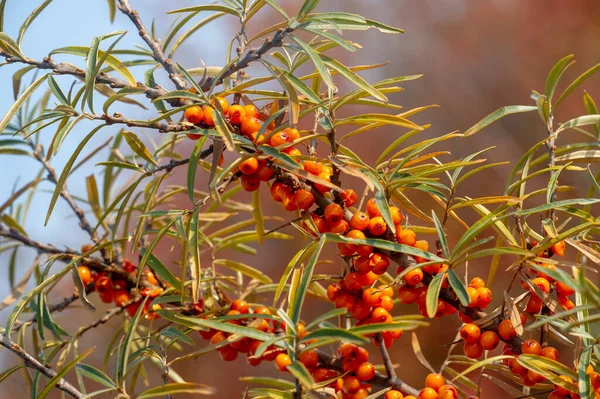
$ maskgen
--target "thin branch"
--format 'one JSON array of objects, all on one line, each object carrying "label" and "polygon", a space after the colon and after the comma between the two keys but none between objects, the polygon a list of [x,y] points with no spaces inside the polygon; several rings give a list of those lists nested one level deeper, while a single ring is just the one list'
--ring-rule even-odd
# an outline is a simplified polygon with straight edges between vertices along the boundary
[{"label": "thin branch", "polygon": [[[57,372],[49,367],[44,365],[35,358],[29,354],[22,348],[5,335],[0,333],[0,344],[24,360],[26,367],[36,370],[45,376],[51,379],[57,376]],[[60,378],[56,384],[56,388],[64,392],[74,398],[82,398],[83,394],[70,383],[63,378]]]},{"label": "thin branch", "polygon": [[150,123],[142,121],[131,120],[124,117],[120,113],[116,113],[111,116],[106,114],[100,115],[88,115],[91,119],[104,121],[107,125],[118,124],[124,124],[130,127],[139,127],[159,130],[160,133],[172,133],[185,132],[198,129],[198,127],[181,123],[165,122],[158,122]]},{"label": "thin branch", "polygon": [[380,333],[376,335],[377,345],[384,364],[389,381],[392,381],[397,378],[394,368],[393,363],[390,356],[384,341],[383,337],[384,336]]},{"label": "thin branch", "polygon": [[142,22],[137,11],[132,9],[131,8],[128,0],[119,0],[119,10],[129,17],[138,30],[139,34],[151,50],[153,54],[153,58],[162,65],[169,75],[170,80],[173,82],[178,90],[184,90],[188,87],[185,81],[178,72],[170,59],[166,57],[159,43],[151,36]]}]

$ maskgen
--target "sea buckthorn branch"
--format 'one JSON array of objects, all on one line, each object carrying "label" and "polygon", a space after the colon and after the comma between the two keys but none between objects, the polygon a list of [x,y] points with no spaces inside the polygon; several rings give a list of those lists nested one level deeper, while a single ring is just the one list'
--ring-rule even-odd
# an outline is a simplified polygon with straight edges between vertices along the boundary
[{"label": "sea buckthorn branch", "polygon": [[[41,70],[50,70],[57,75],[71,75],[85,81],[85,72],[76,66],[65,62],[57,63],[49,57],[45,57],[43,61],[39,61],[28,57],[22,58],[18,56],[7,54],[0,51],[0,56],[5,58],[7,63],[20,63],[32,65]],[[95,79],[97,84],[104,84],[114,89],[131,87],[131,84],[125,80],[114,77],[105,72],[99,72]],[[152,88],[137,81],[136,87],[143,89],[148,99],[154,99],[159,97],[168,93],[167,90],[159,86]],[[169,102],[174,106],[177,102]]]},{"label": "sea buckthorn branch", "polygon": [[185,81],[178,72],[170,59],[166,57],[159,43],[154,39],[151,36],[142,22],[137,11],[132,9],[131,8],[128,0],[119,0],[119,5],[118,7],[121,12],[128,16],[137,29],[141,38],[145,41],[148,46],[152,51],[154,59],[161,64],[169,76],[169,78],[175,85],[178,90],[184,90],[188,87]]},{"label": "sea buckthorn branch", "polygon": [[186,132],[197,129],[197,127],[187,124],[168,122],[160,122],[148,123],[143,121],[127,119],[119,113],[115,113],[112,115],[105,114],[99,115],[88,115],[91,119],[104,121],[107,125],[120,124],[124,124],[130,127],[138,127],[142,128],[155,129],[162,133],[177,133]]},{"label": "sea buckthorn branch", "polygon": [[[51,379],[57,376],[57,372],[49,367],[44,365],[16,343],[11,340],[7,335],[0,333],[0,344],[21,358],[27,367],[37,371],[43,375]],[[64,392],[74,398],[82,398],[83,394],[69,382],[63,378],[60,378],[56,383],[56,388]]]}]

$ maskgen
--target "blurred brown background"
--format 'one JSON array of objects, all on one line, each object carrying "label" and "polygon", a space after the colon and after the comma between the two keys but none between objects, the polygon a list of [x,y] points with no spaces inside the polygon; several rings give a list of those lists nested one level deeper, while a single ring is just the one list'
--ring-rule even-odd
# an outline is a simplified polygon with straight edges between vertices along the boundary
[{"label": "blurred brown background", "polygon": [[[543,92],[546,75],[557,60],[573,52],[578,62],[566,76],[571,79],[600,61],[598,46],[600,42],[600,3],[593,0],[566,1],[562,0],[326,0],[320,5],[318,11],[343,11],[352,12],[405,29],[405,35],[385,35],[375,31],[347,33],[345,37],[361,44],[364,48],[352,54],[335,52],[348,65],[360,65],[391,61],[386,67],[362,74],[372,81],[400,75],[424,74],[424,78],[402,85],[406,91],[390,95],[390,99],[407,109],[436,103],[441,107],[422,113],[414,120],[434,125],[423,136],[431,137],[457,130],[463,131],[491,112],[504,105],[533,104],[529,96],[532,88]],[[530,113],[506,118],[469,139],[448,141],[435,149],[452,151],[446,160],[458,158],[490,146],[497,146],[486,155],[489,162],[508,160],[514,162],[534,143],[544,137],[545,131],[536,113]],[[220,398],[239,398],[247,386],[237,380],[239,376],[264,374],[281,377],[270,363],[251,369],[242,358],[230,364],[221,362],[217,354],[211,354],[175,368],[184,378],[217,386]],[[187,66],[197,66],[199,56],[209,65],[222,65],[227,41],[238,31],[236,22],[229,19],[227,24],[217,23],[201,31],[180,50],[178,60]],[[268,242],[255,258],[235,254],[231,256],[261,269],[277,280],[291,256],[306,242],[304,241]],[[425,356],[436,369],[446,356],[446,349],[438,346],[452,341],[459,323],[455,317],[432,321],[432,328],[419,330],[418,334]],[[72,30],[83,32],[85,39],[70,34],[65,40],[68,44],[87,45],[92,36],[119,29],[132,30],[127,20],[118,14],[115,26],[93,24],[93,32],[86,28],[85,20],[89,15],[80,15],[67,4],[55,5],[54,13],[71,12],[76,20],[64,27],[65,14],[55,14],[53,18],[63,18],[57,29],[65,35]],[[427,371],[416,359],[410,346],[410,335],[406,334],[392,349],[392,358],[399,366],[398,375],[414,386],[421,387]],[[380,129],[346,141],[348,145],[370,163],[399,135],[394,129]],[[511,165],[493,169],[463,186],[459,196],[501,195]],[[198,3],[190,1],[164,2],[154,1],[132,1],[148,25],[154,16],[158,27],[166,27],[173,17],[163,14],[168,10]],[[101,313],[93,315],[79,307],[66,314],[58,314],[56,320],[72,332],[75,325],[95,320]],[[108,325],[90,332],[79,348],[94,345],[101,347],[121,321],[113,320]],[[17,373],[0,385],[0,398],[22,398],[28,395]],[[558,123],[584,112],[579,88],[564,105],[556,117]],[[580,196],[585,195],[589,183],[585,179],[566,174],[561,183],[576,186]],[[310,302],[303,316],[306,321],[331,308],[330,304]],[[265,13],[254,22],[250,30],[258,31],[273,23],[278,15]],[[498,398],[509,397],[484,379],[482,398]],[[499,275],[493,286],[495,297],[492,307],[499,304],[506,281]],[[591,95],[600,100],[599,77],[595,76],[584,85]],[[489,265],[486,261],[470,265],[470,275],[478,274],[485,278]],[[426,197],[411,196],[428,214],[433,203]],[[283,1],[284,8],[294,15],[302,1]],[[0,357],[3,369],[14,363],[13,356],[4,350]],[[416,307],[397,307],[393,314],[416,314]],[[456,224],[450,223],[451,242],[463,230]],[[288,217],[279,208],[266,206],[265,213]],[[96,5],[99,19],[108,20],[107,10]],[[64,292],[55,291],[56,299],[66,296],[71,288],[65,283]],[[7,6],[7,13],[23,14],[17,5]],[[98,349],[92,362],[101,362],[103,352]],[[468,221],[475,221],[475,215],[466,211],[463,217]],[[337,266],[323,266],[322,272],[339,270]],[[75,241],[86,242],[74,228]],[[359,182],[348,179],[349,184],[359,188]],[[260,69],[252,68],[251,74],[260,73]],[[334,252],[329,251],[329,258],[334,260]],[[132,34],[135,43],[142,43]],[[290,227],[286,232],[296,234]]]}]

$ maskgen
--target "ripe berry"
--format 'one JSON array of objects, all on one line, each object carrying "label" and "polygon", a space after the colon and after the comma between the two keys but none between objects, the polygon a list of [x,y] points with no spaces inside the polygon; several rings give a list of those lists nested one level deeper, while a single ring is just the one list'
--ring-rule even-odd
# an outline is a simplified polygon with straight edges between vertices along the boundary
[{"label": "ripe berry", "polygon": [[560,281],[556,281],[556,288],[557,292],[559,295],[568,296],[574,294],[574,289],[568,285]]},{"label": "ripe berry", "polygon": [[258,160],[255,158],[248,158],[246,159],[240,163],[239,168],[240,172],[241,172],[245,175],[252,175],[258,170],[259,164]]},{"label": "ripe berry", "polygon": [[[352,308],[352,315],[355,319],[360,321],[366,319],[370,316],[371,310],[371,306],[367,305],[364,301],[358,300],[356,300],[353,307]],[[362,282],[361,280],[361,284],[362,286]]]},{"label": "ripe berry", "polygon": [[486,308],[491,302],[492,300],[492,292],[486,287],[481,287],[477,289],[478,295],[478,299],[477,306],[482,309]]},{"label": "ripe berry", "polygon": [[465,342],[463,348],[464,352],[466,356],[472,359],[476,359],[480,357],[483,353],[484,349],[483,348],[479,343],[477,340],[476,342],[470,343]]},{"label": "ripe berry", "polygon": [[352,291],[359,291],[362,287],[362,280],[358,273],[349,273],[344,279],[344,284],[347,290]]},{"label": "ripe berry", "polygon": [[553,347],[546,347],[541,350],[540,355],[540,356],[553,360],[558,361],[559,353],[557,349]]},{"label": "ripe berry", "polygon": [[78,266],[77,270],[80,278],[84,286],[86,286],[92,282],[93,282],[93,278],[90,269],[86,266]]},{"label": "ripe berry", "polygon": [[336,308],[348,308],[350,311],[353,307],[355,301],[353,296],[348,293],[344,292],[341,292],[336,298],[334,304]]},{"label": "ripe berry", "polygon": [[242,108],[244,108],[245,116],[248,117],[258,117],[259,113],[257,107],[253,105],[249,104],[251,105],[246,105]]},{"label": "ripe berry", "polygon": [[388,257],[382,254],[374,253],[370,259],[370,265],[374,274],[380,275],[386,272],[388,268],[390,263]]},{"label": "ripe berry", "polygon": [[188,108],[184,111],[184,116],[187,122],[191,123],[195,125],[199,124],[202,121],[203,117],[203,111],[201,107],[196,105]]},{"label": "ripe berry", "polygon": [[214,114],[213,116],[214,109],[208,106],[205,106],[202,111],[203,111],[202,117],[202,121],[205,125],[210,127],[214,126]]},{"label": "ripe berry", "polygon": [[238,355],[238,351],[230,346],[228,345],[221,348],[219,348],[219,352],[220,356],[223,361],[232,361],[236,359]]},{"label": "ripe berry", "polygon": [[564,309],[569,310],[573,309],[575,305],[567,296],[559,295],[558,296],[558,301],[559,303]]},{"label": "ripe berry", "polygon": [[310,350],[306,350],[301,353],[299,357],[300,362],[302,362],[309,370],[317,367],[318,365],[319,359],[318,354],[315,350],[311,349]]},{"label": "ripe berry", "polygon": [[532,283],[535,285],[542,291],[547,294],[550,292],[550,284],[548,280],[546,278],[542,277],[538,277],[534,279],[533,278]]},{"label": "ripe berry", "polygon": [[437,393],[434,389],[427,387],[420,391],[418,398],[421,399],[436,399],[438,398],[438,394]]},{"label": "ripe berry", "polygon": [[512,323],[509,319],[504,319],[506,320],[501,321],[498,326],[498,333],[503,340],[506,341],[510,340],[517,335],[517,333]]},{"label": "ripe berry", "polygon": [[404,286],[399,288],[398,292],[398,296],[400,300],[403,304],[411,304],[415,302],[417,298],[417,297],[416,293],[414,289],[409,287]]},{"label": "ripe berry", "polygon": [[371,315],[371,319],[376,323],[384,323],[391,322],[392,318],[388,311],[381,307],[377,307],[372,310]]},{"label": "ripe berry", "polygon": [[398,225],[402,222],[403,218],[403,216],[400,210],[396,207],[390,207],[389,209],[391,214],[393,223],[394,225]]},{"label": "ripe berry", "polygon": [[353,393],[357,391],[360,387],[361,383],[359,379],[355,376],[347,376],[344,378],[343,385],[343,389],[345,393]]},{"label": "ripe berry", "polygon": [[371,199],[367,201],[366,208],[367,212],[371,218],[377,216],[381,216],[381,214],[377,206],[376,201],[373,197]]},{"label": "ripe berry", "polygon": [[245,112],[244,107],[243,107],[239,105],[235,104],[230,107],[229,106],[228,115],[231,123],[237,125],[239,125],[245,118]]},{"label": "ripe berry", "polygon": [[[366,238],[362,231],[358,230],[350,230],[346,235],[346,237],[353,239],[364,239]],[[346,244],[347,247],[352,250],[356,250],[356,244]]]},{"label": "ripe berry", "polygon": [[251,136],[255,134],[259,131],[262,126],[262,121],[255,117],[250,117],[246,116],[242,121],[240,127],[240,132],[245,136]]},{"label": "ripe berry", "polygon": [[522,353],[525,354],[539,355],[541,351],[541,346],[539,342],[535,340],[531,339],[525,341],[522,345],[521,350]]},{"label": "ripe berry", "polygon": [[331,224],[343,219],[344,214],[343,209],[340,205],[335,203],[331,203],[325,207],[324,214],[325,219]]},{"label": "ripe berry", "polygon": [[370,219],[367,213],[363,212],[356,212],[352,217],[350,221],[350,227],[357,230],[365,230],[369,225]]},{"label": "ripe berry", "polygon": [[470,298],[469,307],[473,307],[477,306],[479,298],[479,294],[478,290],[472,287],[467,287],[467,291],[469,295]]},{"label": "ripe berry", "polygon": [[369,222],[369,231],[372,235],[377,236],[383,235],[386,231],[387,229],[387,225],[384,220],[383,217],[379,216],[374,216],[376,217],[371,218]]},{"label": "ripe berry", "polygon": [[560,241],[562,242],[557,243],[552,246],[552,251],[559,256],[564,256],[566,245],[564,241]]},{"label": "ripe berry", "polygon": [[287,370],[287,366],[291,364],[292,363],[291,359],[287,354],[281,353],[276,356],[275,360],[275,364],[277,368],[281,371],[285,371]]},{"label": "ripe berry", "polygon": [[394,291],[392,287],[393,286],[385,285],[381,285],[376,288],[381,291],[382,295],[385,296],[393,297],[394,295]]},{"label": "ripe berry", "polygon": [[277,202],[282,202],[283,199],[281,195],[282,191],[283,188],[286,187],[284,183],[279,181],[276,181],[271,185],[270,190],[270,194],[271,198]]},{"label": "ripe berry", "polygon": [[461,328],[460,333],[461,337],[465,342],[469,343],[473,343],[478,341],[481,335],[481,333],[480,329],[477,325],[469,323],[470,324],[466,324]]},{"label": "ripe berry", "polygon": [[416,234],[414,231],[407,229],[402,229],[397,231],[397,239],[399,243],[410,246],[414,246],[417,240],[416,239]]},{"label": "ripe berry", "polygon": [[260,186],[260,180],[256,174],[248,175],[243,175],[241,176],[240,181],[242,188],[246,191],[256,191]]},{"label": "ripe berry", "polygon": [[[227,114],[229,109],[229,105],[228,101],[224,98],[220,97],[216,97],[217,101],[218,101],[220,106],[223,113],[223,114]],[[215,104],[213,99],[212,103]]]},{"label": "ripe berry", "polygon": [[375,374],[375,370],[373,364],[372,364],[368,362],[363,362],[358,368],[356,372],[356,376],[362,381],[368,381],[372,379],[373,378]]},{"label": "ripe berry", "polygon": [[314,203],[314,198],[313,194],[309,191],[304,189],[299,189],[293,196],[292,200],[297,207],[304,210],[308,210]]},{"label": "ripe berry", "polygon": [[288,133],[284,131],[282,131],[275,133],[270,139],[270,145],[274,147],[276,147],[284,144],[290,142]]},{"label": "ripe berry", "polygon": [[357,203],[358,201],[358,197],[355,191],[351,189],[345,189],[341,194],[341,196],[345,203],[346,207],[350,207]]},{"label": "ripe berry", "polygon": [[484,331],[479,338],[479,342],[481,345],[486,351],[490,351],[496,349],[497,346],[500,341],[500,337],[499,339],[497,334],[493,331]]},{"label": "ripe berry", "polygon": [[405,398],[401,392],[396,390],[389,390],[391,391],[387,391],[384,397],[384,399],[401,399]]},{"label": "ripe berry", "polygon": [[287,128],[283,131],[286,131],[288,134],[288,139],[291,143],[292,142],[300,138],[301,136],[297,128]]},{"label": "ripe berry", "polygon": [[532,295],[529,299],[527,303],[526,309],[526,312],[536,314],[534,313],[538,313],[541,311],[544,304],[542,299],[536,295]]},{"label": "ripe berry", "polygon": [[257,169],[256,173],[259,178],[260,181],[268,181],[274,176],[274,172],[268,165],[265,161],[259,161],[258,169]]},{"label": "ripe berry", "polygon": [[381,297],[383,296],[380,291],[376,288],[368,288],[362,292],[362,297],[366,304],[370,306],[375,307],[379,306],[381,303]]},{"label": "ripe berry", "polygon": [[444,384],[445,386],[445,379],[441,374],[431,373],[426,377],[425,383],[426,387],[431,388],[437,392]]},{"label": "ripe berry", "polygon": [[406,273],[403,277],[404,281],[409,285],[413,286],[417,285],[421,282],[423,278],[423,274],[422,270],[417,268],[410,271]]},{"label": "ripe berry", "polygon": [[237,311],[241,314],[248,314],[249,312],[249,305],[246,301],[239,299],[235,299],[232,303],[230,307],[232,311],[233,310]]},{"label": "ripe berry", "polygon": [[308,160],[304,161],[303,168],[305,171],[309,173],[314,175],[318,175],[323,172],[323,165],[321,162]]}]

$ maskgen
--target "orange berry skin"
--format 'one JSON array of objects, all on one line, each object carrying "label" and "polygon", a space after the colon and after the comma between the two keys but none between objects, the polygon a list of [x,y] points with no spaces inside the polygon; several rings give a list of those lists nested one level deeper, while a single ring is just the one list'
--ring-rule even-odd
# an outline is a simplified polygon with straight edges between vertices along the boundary
[{"label": "orange berry skin", "polygon": [[524,341],[521,348],[521,352],[524,354],[539,355],[541,351],[541,346],[539,342],[535,340],[531,339]]},{"label": "orange berry skin", "polygon": [[534,279],[533,278],[532,283],[535,285],[542,291],[547,294],[550,292],[550,284],[548,280],[546,278],[542,277],[538,277]]},{"label": "orange berry skin", "polygon": [[559,295],[568,296],[574,294],[574,289],[568,285],[562,282],[558,281],[556,283],[556,288],[557,292]]},{"label": "orange berry skin", "polygon": [[369,256],[360,256],[354,260],[354,267],[357,272],[363,274],[370,272],[372,269],[372,267]]},{"label": "orange berry skin", "polygon": [[370,219],[367,213],[363,212],[356,212],[352,217],[350,221],[350,227],[354,229],[363,231],[364,230],[369,227],[370,221]]},{"label": "orange berry skin", "polygon": [[316,161],[306,160],[303,165],[303,169],[307,172],[314,175],[318,175],[323,172],[323,164],[320,162]]},{"label": "orange berry skin", "polygon": [[239,166],[239,170],[245,175],[252,175],[258,170],[259,164],[258,160],[255,158],[248,158],[241,162]]},{"label": "orange berry skin", "polygon": [[352,315],[355,319],[360,321],[366,319],[370,316],[371,311],[371,307],[364,302],[365,301],[357,300],[357,302],[356,300],[352,309]]},{"label": "orange berry skin", "polygon": [[259,113],[257,107],[253,105],[249,104],[251,105],[246,105],[242,108],[244,108],[244,112],[246,117],[258,117]]},{"label": "orange berry skin", "polygon": [[469,286],[470,287],[472,287],[476,289],[480,288],[485,287],[485,281],[479,277],[475,277],[470,281]]},{"label": "orange berry skin", "polygon": [[377,236],[383,235],[386,231],[387,229],[387,225],[384,220],[383,217],[379,216],[374,216],[376,217],[371,218],[369,222],[369,231],[372,235]]},{"label": "orange berry skin", "polygon": [[286,128],[285,130],[288,134],[288,139],[291,143],[292,142],[300,138],[301,136],[297,128]]},{"label": "orange berry skin", "polygon": [[440,396],[446,393],[447,392],[451,393],[454,396],[448,396],[448,399],[453,398],[451,397],[457,398],[457,391],[455,387],[451,385],[442,385],[438,390],[438,395],[440,395]]},{"label": "orange berry skin", "polygon": [[255,134],[259,131],[262,126],[262,121],[255,117],[250,117],[246,116],[242,121],[240,125],[240,132],[245,136],[251,136]]},{"label": "orange berry skin", "polygon": [[367,256],[367,257],[373,253],[374,249],[374,247],[373,246],[365,245],[359,245],[357,246],[356,247],[356,253],[361,256]]},{"label": "orange berry skin", "polygon": [[546,347],[541,350],[540,355],[540,356],[553,360],[558,361],[559,353],[557,349],[553,347]]},{"label": "orange berry skin", "polygon": [[292,363],[291,359],[287,354],[281,353],[276,356],[275,360],[275,364],[278,370],[283,371],[287,371],[287,366],[288,366]]},{"label": "orange berry skin", "polygon": [[203,111],[201,107],[196,105],[188,108],[184,111],[184,116],[187,122],[191,123],[195,125],[199,124],[203,119]]},{"label": "orange berry skin", "polygon": [[552,251],[559,256],[564,256],[566,247],[566,245],[564,241],[560,241],[562,242],[557,243],[552,246]]},{"label": "orange berry skin", "polygon": [[270,142],[271,146],[276,147],[284,144],[290,142],[288,133],[284,131],[280,131],[271,136]]},{"label": "orange berry skin", "polygon": [[499,342],[499,338],[497,334],[493,331],[486,331],[481,334],[479,341],[480,345],[486,350],[492,350],[496,348],[498,346]]},{"label": "orange berry skin", "polygon": [[398,225],[402,222],[403,218],[403,216],[399,208],[395,207],[389,207],[390,212],[392,217],[392,220],[394,225]]},{"label": "orange berry skin", "polygon": [[541,298],[540,299],[537,295],[533,295],[529,298],[525,311],[531,313],[538,313],[542,310],[543,304],[543,302]]},{"label": "orange berry skin", "polygon": [[304,210],[308,210],[314,203],[314,195],[310,191],[303,189],[299,189],[293,196],[292,200],[297,207]]},{"label": "orange berry skin", "polygon": [[251,175],[247,175],[243,174],[240,179],[240,181],[241,185],[244,190],[249,192],[256,191],[260,186],[260,180],[257,175],[253,174]]},{"label": "orange berry skin", "polygon": [[[363,232],[359,230],[354,229],[349,231],[346,235],[347,238],[356,239],[364,239],[366,238]],[[346,245],[349,249],[356,250],[356,244],[346,244]]]},{"label": "orange berry skin", "polygon": [[269,167],[267,163],[263,161],[259,161],[258,169],[257,169],[256,173],[259,178],[259,180],[265,182],[270,180],[274,175],[274,171]]},{"label": "orange berry skin", "polygon": [[417,298],[417,296],[415,290],[409,287],[404,286],[399,288],[398,292],[398,296],[400,300],[403,304],[411,304],[415,302]]},{"label": "orange berry skin", "polygon": [[367,212],[371,218],[378,216],[382,216],[377,206],[376,201],[373,197],[371,199],[367,201],[366,208]]},{"label": "orange berry skin", "polygon": [[297,148],[291,147],[289,147],[285,149],[282,151],[292,157],[298,157],[302,155],[302,153]]},{"label": "orange berry skin", "polygon": [[375,253],[370,257],[370,263],[373,273],[380,275],[385,273],[389,267],[390,262],[386,255]]},{"label": "orange berry skin", "polygon": [[344,279],[344,284],[347,290],[352,291],[359,291],[362,287],[362,280],[358,273],[352,272],[347,275]]},{"label": "orange berry skin", "polygon": [[282,202],[281,189],[284,187],[286,187],[285,184],[279,181],[276,181],[271,185],[270,190],[270,195],[273,200],[277,202]]},{"label": "orange berry skin", "polygon": [[377,307],[372,310],[371,315],[372,320],[377,323],[384,323],[391,322],[392,318],[388,311],[381,307]]},{"label": "orange berry skin", "polygon": [[249,305],[246,301],[239,299],[235,299],[232,303],[230,307],[232,311],[233,310],[237,311],[241,314],[248,314],[249,312]]},{"label": "orange berry skin", "polygon": [[237,350],[228,345],[227,346],[220,348],[219,347],[219,352],[220,356],[223,361],[233,361],[237,358],[238,354]]},{"label": "orange berry skin", "polygon": [[419,392],[419,394],[418,399],[437,399],[438,395],[437,393],[434,389],[427,387],[423,389]]},{"label": "orange berry skin", "polygon": [[230,106],[228,111],[228,115],[231,123],[237,125],[241,124],[243,120],[244,120],[246,116],[244,107],[243,107],[239,105],[235,104],[231,106]]},{"label": "orange berry skin", "polygon": [[417,240],[416,239],[416,234],[414,231],[407,229],[397,230],[397,239],[399,243],[410,246],[414,246]]},{"label": "orange berry skin", "polygon": [[392,287],[390,286],[385,285],[381,285],[376,288],[381,292],[383,296],[387,296],[392,297],[394,296],[394,291]]},{"label": "orange berry skin", "polygon": [[569,310],[573,309],[575,305],[572,300],[570,300],[567,296],[559,295],[558,296],[558,301],[559,303],[564,309]]},{"label": "orange berry skin", "polygon": [[467,343],[473,343],[478,341],[481,335],[481,333],[480,329],[477,325],[470,323],[466,324],[461,328],[460,333],[462,339]]},{"label": "orange berry skin", "polygon": [[331,203],[326,206],[324,212],[324,216],[327,221],[331,224],[331,223],[335,223],[343,219],[344,213],[343,209],[340,205],[335,203]]},{"label": "orange berry skin", "polygon": [[474,307],[477,305],[479,298],[479,294],[478,290],[472,287],[467,287],[467,291],[469,295],[470,298],[469,307]]},{"label": "orange berry skin", "polygon": [[431,373],[426,377],[425,382],[426,387],[431,388],[437,392],[446,383],[445,379],[441,374]]},{"label": "orange berry skin", "polygon": [[340,194],[345,203],[346,207],[350,207],[352,206],[358,202],[358,197],[356,193],[353,189],[346,189]]},{"label": "orange berry skin", "polygon": [[477,289],[478,295],[478,299],[477,306],[481,308],[482,309],[486,308],[491,303],[492,299],[492,294],[491,290],[486,287],[481,287]]},{"label": "orange berry skin", "polygon": [[363,301],[368,305],[373,307],[377,307],[380,306],[382,299],[382,295],[381,291],[375,288],[369,288],[365,290],[364,290],[362,294]]},{"label": "orange berry skin", "polygon": [[314,350],[310,349],[312,350],[306,350],[301,353],[299,357],[300,362],[302,362],[309,370],[312,369],[316,368],[318,365],[319,360],[318,353]]},{"label": "orange berry skin", "polygon": [[422,270],[417,268],[410,271],[406,273],[403,277],[404,281],[409,285],[413,286],[417,285],[421,282],[423,278],[423,274]]},{"label": "orange berry skin", "polygon": [[80,278],[84,286],[86,286],[94,281],[90,270],[87,266],[78,266],[77,270]]},{"label": "orange berry skin", "polygon": [[393,309],[394,305],[393,299],[391,297],[383,295],[381,299],[381,303],[380,306],[389,312],[390,311]]},{"label": "orange berry skin", "polygon": [[506,341],[510,340],[517,335],[517,333],[512,323],[509,319],[504,319],[506,320],[501,321],[498,326],[498,333],[503,340]]},{"label": "orange berry skin", "polygon": [[[222,110],[223,114],[227,114],[229,109],[229,105],[228,101],[224,98],[220,97],[218,97],[216,98],[219,103]],[[214,101],[213,99],[213,103],[214,105]]]},{"label": "orange berry skin", "polygon": [[361,383],[359,379],[355,376],[347,376],[344,378],[343,387],[343,391],[346,393],[353,393],[357,391],[360,387]]},{"label": "orange berry skin", "polygon": [[355,301],[353,296],[348,293],[344,292],[341,292],[336,298],[334,302],[335,307],[338,308],[347,308],[350,310],[353,308]]},{"label": "orange berry skin", "polygon": [[[384,396],[384,399],[403,399],[405,398],[401,392],[396,390],[390,390],[389,392],[388,390]],[[408,397],[406,397],[406,399],[410,398]]]},{"label": "orange berry skin", "polygon": [[213,116],[214,109],[208,106],[203,107],[203,112],[202,121],[205,125],[209,127],[213,127],[214,125],[214,114]]},{"label": "orange berry skin", "polygon": [[476,359],[480,357],[483,353],[484,349],[483,348],[479,343],[478,341],[477,341],[473,343],[469,343],[465,342],[463,349],[466,356],[472,359]]},{"label": "orange berry skin", "polygon": [[372,379],[373,378],[375,374],[375,370],[373,364],[372,364],[368,362],[363,362],[358,368],[356,372],[356,376],[362,381],[368,381]]}]

